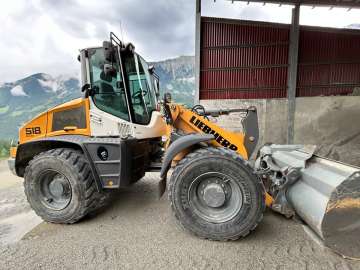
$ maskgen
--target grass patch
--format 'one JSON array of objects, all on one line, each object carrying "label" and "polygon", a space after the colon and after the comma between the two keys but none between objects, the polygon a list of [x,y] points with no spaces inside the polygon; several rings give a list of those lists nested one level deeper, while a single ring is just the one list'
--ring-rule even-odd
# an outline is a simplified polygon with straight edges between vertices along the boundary
[{"label": "grass patch", "polygon": [[30,112],[45,111],[46,110],[46,106],[42,105],[38,105],[40,106],[36,106],[31,109]]},{"label": "grass patch", "polygon": [[24,112],[22,111],[15,111],[11,113],[10,116],[15,117],[22,115]]},{"label": "grass patch", "polygon": [[0,114],[4,114],[8,112],[9,108],[8,104],[7,106],[3,107],[0,107]]},{"label": "grass patch", "polygon": [[6,140],[0,140],[0,159],[5,159],[9,157],[10,153],[10,149],[11,145],[10,141]]}]

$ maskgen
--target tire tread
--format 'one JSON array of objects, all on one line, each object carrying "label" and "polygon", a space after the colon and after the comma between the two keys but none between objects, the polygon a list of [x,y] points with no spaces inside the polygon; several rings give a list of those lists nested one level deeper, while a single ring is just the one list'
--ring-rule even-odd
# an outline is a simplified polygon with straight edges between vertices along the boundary
[{"label": "tire tread", "polygon": [[[172,194],[172,190],[175,183],[177,177],[187,164],[191,163],[196,159],[204,156],[221,155],[227,157],[229,157],[242,164],[250,171],[253,171],[252,167],[251,167],[249,162],[243,159],[239,154],[234,151],[221,147],[217,148],[213,147],[209,147],[205,148],[200,148],[186,155],[183,159],[178,162],[173,171],[168,185],[168,197],[171,206],[172,212],[179,225],[185,230],[187,230],[186,226],[178,215],[177,210],[173,202]],[[191,232],[198,237],[203,239],[219,241],[234,241],[245,237],[255,230],[255,229],[262,220],[266,208],[265,203],[265,190],[262,183],[261,179],[257,177],[258,181],[255,185],[258,185],[261,190],[263,190],[262,194],[263,198],[260,206],[260,210],[253,226],[247,230],[238,234],[234,236],[228,237],[206,237],[193,231]]]},{"label": "tire tread", "polygon": [[25,193],[28,201],[31,205],[31,196],[26,187],[26,181],[30,181],[29,177],[30,177],[35,162],[40,159],[51,158],[59,159],[75,168],[77,180],[84,190],[85,198],[81,205],[80,209],[70,218],[63,220],[47,220],[46,213],[38,209],[34,208],[35,213],[46,221],[54,223],[60,223],[71,224],[77,222],[88,214],[103,206],[105,201],[106,193],[98,191],[89,165],[82,152],[69,148],[58,148],[56,149],[52,149],[41,153],[33,157],[33,158],[29,163],[25,170],[24,179],[25,179],[24,184]]}]

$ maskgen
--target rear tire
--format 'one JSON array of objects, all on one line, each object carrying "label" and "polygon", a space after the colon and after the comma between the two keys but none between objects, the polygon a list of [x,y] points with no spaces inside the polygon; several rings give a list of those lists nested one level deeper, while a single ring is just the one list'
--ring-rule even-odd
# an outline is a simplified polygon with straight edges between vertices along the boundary
[{"label": "rear tire", "polygon": [[78,221],[89,213],[94,211],[104,204],[107,196],[103,193],[98,192],[90,167],[86,159],[82,153],[73,149],[61,148],[54,149],[41,153],[33,158],[29,163],[25,170],[24,181],[25,194],[30,205],[37,215],[47,222],[58,223],[65,223],[70,224]]},{"label": "rear tire", "polygon": [[189,154],[178,163],[172,174],[169,185],[169,197],[172,209],[181,226],[199,237],[218,241],[234,240],[247,235],[258,225],[262,218],[265,207],[265,191],[260,179],[253,173],[251,167],[236,152],[223,148],[216,148],[210,147],[197,150]]}]

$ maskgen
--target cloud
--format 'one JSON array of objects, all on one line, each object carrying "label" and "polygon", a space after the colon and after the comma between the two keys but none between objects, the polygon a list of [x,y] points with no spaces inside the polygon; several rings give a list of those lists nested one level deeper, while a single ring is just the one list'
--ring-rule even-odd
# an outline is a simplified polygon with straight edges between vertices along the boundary
[{"label": "cloud", "polygon": [[125,39],[134,43],[138,52],[143,54],[149,60],[157,60],[177,56],[180,54],[194,54],[195,6],[195,1],[187,0],[167,1],[169,0],[143,1],[126,0],[116,1],[97,1],[91,0],[87,1],[66,1],[46,2],[43,8],[58,22],[58,26],[64,31],[74,36],[85,39],[92,37],[100,41],[108,37],[110,29],[121,36],[120,24],[122,26]]},{"label": "cloud", "polygon": [[[292,6],[290,5],[266,4],[265,6],[261,3],[250,2],[248,5],[246,1],[239,2],[239,1],[234,2],[227,0],[218,0],[215,2],[212,0],[202,0],[203,8],[202,12],[205,16],[230,18],[248,20],[265,21],[281,23],[291,23],[291,12]],[[318,7],[314,8],[310,6],[302,6],[300,14],[300,24],[305,25],[336,27],[344,27],[353,23],[360,23],[360,9],[353,9],[349,11],[345,8],[334,8],[330,10],[329,7]]]},{"label": "cloud", "polygon": [[291,10],[292,6],[286,5],[279,7],[279,5],[268,4],[264,7],[262,3],[252,3],[248,4],[245,2],[236,2],[232,3],[231,1],[218,1],[214,2],[205,0],[203,2],[203,6],[202,11],[203,15],[213,17],[223,17],[227,18],[247,20],[266,21],[284,23],[289,23],[291,19]]},{"label": "cloud", "polygon": [[0,37],[0,81],[13,81],[34,73],[41,72],[49,73],[55,76],[64,73],[79,73],[80,66],[76,59],[80,48],[102,45],[103,40],[108,39],[110,30],[121,36],[120,23],[122,26],[125,39],[134,43],[137,51],[150,61],[154,61],[184,55],[194,55],[194,40],[195,2],[191,0],[179,0],[175,1],[159,0],[154,1],[116,0],[101,1],[89,0],[62,0],[56,1],[34,0],[5,1],[0,12]]},{"label": "cloud", "polygon": [[[108,39],[109,32],[113,31],[119,35],[124,37],[125,41],[134,43],[138,52],[143,55],[146,60],[151,61],[161,60],[182,55],[194,55],[195,21],[195,0],[102,0],[15,0],[2,3],[0,11],[0,82],[17,80],[31,74],[43,72],[56,76],[60,74],[78,74],[80,66],[76,59],[79,49],[94,46],[99,46],[103,40]],[[286,6],[270,5],[263,7],[261,3],[240,3],[222,0],[203,0],[203,15],[236,18],[240,19],[273,21],[286,23],[290,21],[290,7]],[[348,12],[338,9],[330,10],[317,8],[313,10],[309,9],[301,16],[301,23],[308,24],[323,22],[342,26],[353,23],[359,23],[360,14],[358,9]],[[315,11],[319,11],[320,16],[316,16]]]}]

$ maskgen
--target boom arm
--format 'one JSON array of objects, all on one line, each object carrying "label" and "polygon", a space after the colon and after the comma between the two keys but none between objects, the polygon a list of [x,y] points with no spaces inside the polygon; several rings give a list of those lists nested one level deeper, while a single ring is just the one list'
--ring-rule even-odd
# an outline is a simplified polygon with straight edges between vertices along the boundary
[{"label": "boom arm", "polygon": [[[171,133],[173,132],[183,134],[199,133],[212,134],[215,139],[210,141],[210,144],[216,147],[223,147],[228,148],[237,152],[247,161],[253,152],[258,141],[258,128],[256,108],[252,107],[248,109],[237,109],[229,110],[207,111],[204,110],[203,115],[198,114],[196,111],[187,109],[181,105],[172,103],[168,104],[166,103],[164,108],[168,124],[168,138],[171,138]],[[244,133],[237,133],[225,130],[209,120],[206,116],[209,115],[213,116],[226,115],[233,112],[243,112],[247,114],[242,122]],[[251,125],[245,120],[251,115],[252,121]],[[250,142],[249,147],[246,147],[246,142]],[[246,132],[250,130],[252,132]]]}]

